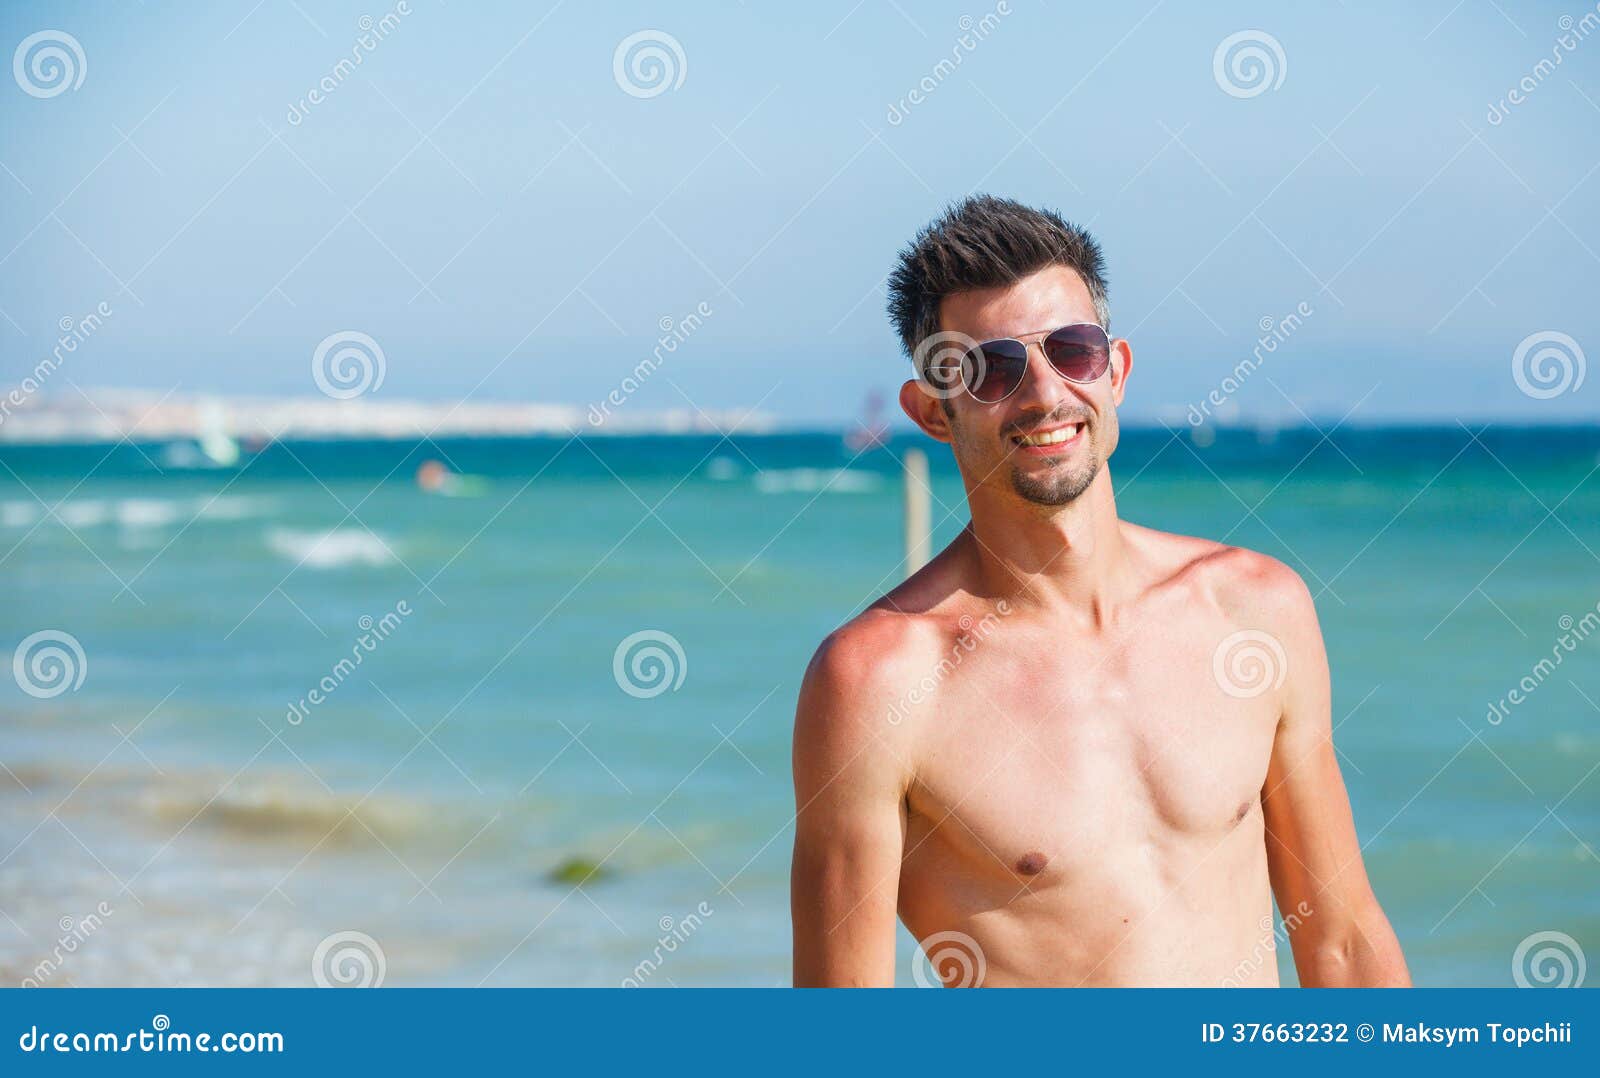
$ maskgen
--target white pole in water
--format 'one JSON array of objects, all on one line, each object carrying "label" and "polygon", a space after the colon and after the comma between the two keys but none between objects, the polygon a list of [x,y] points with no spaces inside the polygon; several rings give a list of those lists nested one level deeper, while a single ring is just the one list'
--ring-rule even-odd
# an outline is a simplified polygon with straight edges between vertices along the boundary
[{"label": "white pole in water", "polygon": [[921,449],[909,448],[903,455],[904,484],[904,515],[906,575],[910,576],[927,564],[931,556],[931,495],[929,486],[927,457]]}]

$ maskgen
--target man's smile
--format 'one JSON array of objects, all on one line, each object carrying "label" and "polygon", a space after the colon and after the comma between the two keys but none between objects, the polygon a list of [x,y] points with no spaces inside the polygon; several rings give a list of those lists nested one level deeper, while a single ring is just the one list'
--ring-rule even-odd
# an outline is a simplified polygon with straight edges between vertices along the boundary
[{"label": "man's smile", "polygon": [[1010,440],[1022,452],[1031,456],[1062,454],[1069,451],[1078,444],[1087,425],[1084,421],[1075,421],[1024,433],[1011,434]]}]

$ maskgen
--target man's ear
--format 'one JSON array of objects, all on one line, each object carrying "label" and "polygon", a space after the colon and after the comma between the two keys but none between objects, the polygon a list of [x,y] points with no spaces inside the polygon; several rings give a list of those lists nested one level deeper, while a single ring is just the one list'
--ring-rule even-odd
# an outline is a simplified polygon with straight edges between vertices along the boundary
[{"label": "man's ear", "polygon": [[919,379],[913,378],[903,384],[899,392],[899,402],[906,415],[925,433],[936,440],[947,443],[952,440],[948,417],[944,409],[945,402],[937,398]]},{"label": "man's ear", "polygon": [[1111,346],[1111,373],[1114,403],[1119,407],[1123,402],[1127,380],[1133,364],[1133,356],[1130,343],[1125,339],[1115,339]]}]

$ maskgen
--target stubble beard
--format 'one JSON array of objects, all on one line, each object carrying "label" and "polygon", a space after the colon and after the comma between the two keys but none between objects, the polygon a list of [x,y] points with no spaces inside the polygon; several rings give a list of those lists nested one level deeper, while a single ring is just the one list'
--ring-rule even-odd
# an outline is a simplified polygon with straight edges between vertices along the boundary
[{"label": "stubble beard", "polygon": [[1049,507],[1059,507],[1072,503],[1090,487],[1100,470],[1100,460],[1097,445],[1091,440],[1088,445],[1088,459],[1077,465],[1064,461],[1051,462],[1046,473],[1028,472],[1017,466],[1012,467],[1010,479],[1013,490],[1023,499],[1034,504]]},{"label": "stubble beard", "polygon": [[[1072,503],[1090,487],[1100,471],[1102,461],[1098,443],[1099,426],[1092,423],[1086,426],[1084,436],[1087,440],[1087,459],[1075,464],[1064,461],[1048,461],[1048,471],[1043,474],[1029,474],[1016,464],[1012,466],[1009,477],[1012,490],[1028,503],[1046,507],[1059,507]],[[956,420],[953,409],[946,404],[945,409],[959,456],[977,456],[978,447],[965,437],[966,432]]]}]

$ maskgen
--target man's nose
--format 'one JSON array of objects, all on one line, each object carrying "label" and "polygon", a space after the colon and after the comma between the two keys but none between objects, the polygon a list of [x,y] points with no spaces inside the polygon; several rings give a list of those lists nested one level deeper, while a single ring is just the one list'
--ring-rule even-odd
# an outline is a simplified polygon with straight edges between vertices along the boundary
[{"label": "man's nose", "polygon": [[1048,413],[1053,411],[1064,402],[1076,399],[1072,393],[1069,383],[1056,372],[1044,354],[1042,342],[1035,342],[1028,345],[1026,351],[1028,363],[1022,386],[1018,390],[1017,406]]}]

